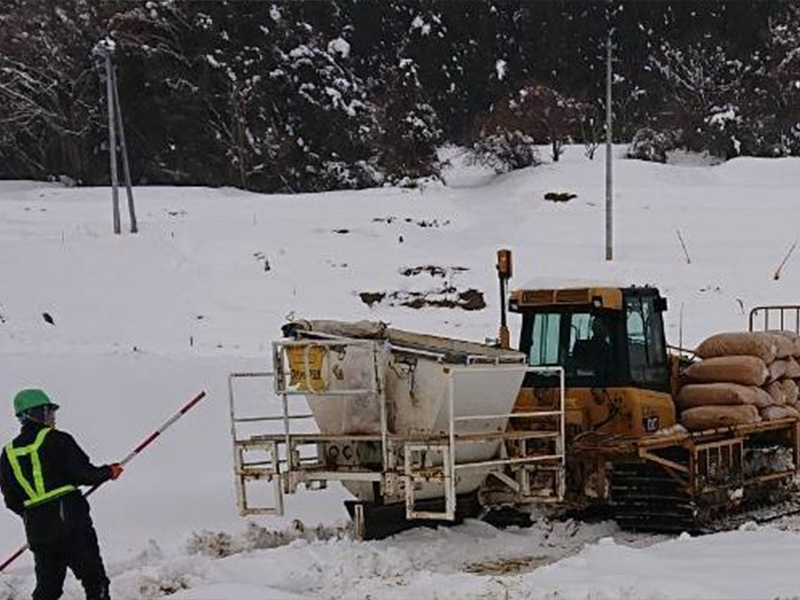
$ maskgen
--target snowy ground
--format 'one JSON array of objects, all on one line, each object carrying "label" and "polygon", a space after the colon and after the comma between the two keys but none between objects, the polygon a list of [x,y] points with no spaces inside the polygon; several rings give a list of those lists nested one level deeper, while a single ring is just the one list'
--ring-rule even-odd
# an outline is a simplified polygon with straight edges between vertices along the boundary
[{"label": "snowy ground", "polygon": [[[477,521],[449,529],[411,531],[380,542],[354,542],[346,531],[341,489],[289,497],[287,517],[246,522],[237,516],[232,475],[226,383],[227,372],[268,368],[269,346],[288,316],[385,320],[397,327],[479,340],[496,335],[498,308],[494,264],[498,247],[515,250],[515,287],[535,280],[575,278],[658,285],[669,298],[668,333],[670,343],[691,347],[712,332],[745,328],[749,306],[800,302],[800,258],[792,255],[777,281],[774,272],[798,236],[800,160],[739,159],[717,166],[692,164],[690,159],[669,166],[622,160],[615,162],[615,261],[604,262],[604,156],[587,161],[580,147],[571,147],[560,162],[495,178],[477,168],[453,167],[445,181],[414,190],[386,189],[294,196],[267,196],[226,189],[148,187],[135,190],[141,234],[112,236],[109,191],[29,182],[0,182],[0,401],[7,403],[21,386],[42,386],[63,406],[58,425],[74,434],[98,463],[119,459],[186,400],[205,389],[209,398],[128,468],[122,480],[103,487],[93,498],[95,517],[116,598],[328,598],[743,598],[793,598],[800,592],[800,526],[793,520],[700,538],[633,536],[619,532],[612,523],[537,522],[531,529],[498,531]],[[359,292],[426,292],[444,287],[482,290],[488,307],[480,311],[363,304]],[[0,600],[27,598],[33,581],[29,556],[0,577]],[[10,554],[24,541],[20,522],[7,511],[0,513],[0,558]],[[548,191],[569,191],[578,197],[564,204],[543,201]],[[16,424],[7,408],[0,429],[2,441],[14,435]],[[423,266],[445,267],[445,277],[401,272]],[[70,578],[66,598],[82,598],[76,582]],[[689,265],[676,232],[686,243]]]}]

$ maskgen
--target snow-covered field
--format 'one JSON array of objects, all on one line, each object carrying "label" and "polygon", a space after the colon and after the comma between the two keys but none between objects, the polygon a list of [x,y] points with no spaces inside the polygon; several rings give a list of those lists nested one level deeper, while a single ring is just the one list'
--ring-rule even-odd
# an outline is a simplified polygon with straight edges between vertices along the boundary
[{"label": "snow-covered field", "polygon": [[[410,531],[380,542],[355,542],[348,536],[340,489],[289,496],[287,517],[246,521],[237,516],[232,475],[226,373],[269,368],[269,348],[287,317],[380,319],[400,328],[480,340],[496,335],[499,311],[494,266],[496,249],[507,246],[515,252],[514,287],[540,280],[586,279],[658,285],[671,302],[667,320],[669,342],[691,347],[713,331],[745,329],[748,308],[756,304],[800,303],[800,256],[791,256],[777,281],[773,273],[800,234],[800,159],[739,159],[717,166],[686,164],[659,165],[626,160],[615,162],[615,261],[604,261],[604,156],[586,160],[580,147],[570,147],[561,162],[497,177],[454,161],[445,181],[412,190],[395,188],[296,196],[265,196],[229,189],[143,187],[135,191],[141,231],[139,235],[111,235],[110,190],[28,182],[0,182],[0,398],[6,417],[0,420],[3,442],[17,431],[9,404],[17,388],[43,386],[62,406],[58,425],[74,434],[97,463],[118,459],[199,390],[207,390],[208,398],[131,464],[120,481],[106,485],[93,497],[94,515],[116,598],[331,598],[792,598],[800,594],[800,527],[793,519],[700,538],[632,535],[619,532],[613,523],[538,522],[531,528],[500,531],[475,520],[450,529]],[[359,298],[359,292],[428,292],[448,285],[482,291],[488,307],[481,311],[390,306],[388,300],[370,307]],[[27,598],[34,583],[29,555],[0,576],[0,600]],[[0,514],[0,559],[24,543],[20,521],[6,510]],[[562,204],[542,200],[546,191],[570,191],[578,197]],[[444,277],[402,272],[427,265],[445,268]],[[78,584],[70,577],[65,597],[82,598]]]}]

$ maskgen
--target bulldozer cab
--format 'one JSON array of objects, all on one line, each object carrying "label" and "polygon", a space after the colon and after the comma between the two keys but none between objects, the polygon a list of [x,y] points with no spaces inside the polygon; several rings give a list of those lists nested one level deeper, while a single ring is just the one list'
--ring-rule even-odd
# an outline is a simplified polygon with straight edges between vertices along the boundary
[{"label": "bulldozer cab", "polygon": [[[631,387],[663,392],[670,392],[670,371],[662,316],[667,302],[654,287],[635,287],[623,288],[601,287],[522,290],[512,292],[508,310],[522,314],[519,348],[526,356],[530,366],[561,366],[565,369],[566,387],[571,388],[608,388]],[[554,384],[551,376],[530,374],[524,384],[528,387],[550,387]]]}]

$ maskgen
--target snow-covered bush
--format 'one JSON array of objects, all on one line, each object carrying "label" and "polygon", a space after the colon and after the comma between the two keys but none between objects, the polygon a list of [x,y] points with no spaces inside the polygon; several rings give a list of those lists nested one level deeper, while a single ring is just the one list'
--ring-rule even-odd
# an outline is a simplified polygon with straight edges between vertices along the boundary
[{"label": "snow-covered bush", "polygon": [[635,134],[633,139],[626,152],[626,156],[630,158],[653,162],[665,163],[667,160],[667,152],[674,148],[672,135],[656,131],[650,128],[641,128]]},{"label": "snow-covered bush", "polygon": [[503,131],[479,139],[473,145],[469,162],[482,165],[491,168],[498,174],[541,164],[533,137],[518,131]]},{"label": "snow-covered bush", "polygon": [[475,126],[474,143],[475,162],[489,166],[500,172],[536,165],[540,162],[534,143],[548,143],[551,147],[551,159],[558,162],[566,141],[584,138],[584,123],[589,113],[589,107],[560,93],[551,87],[535,83],[530,83],[523,86],[493,106],[485,117],[481,118]]}]

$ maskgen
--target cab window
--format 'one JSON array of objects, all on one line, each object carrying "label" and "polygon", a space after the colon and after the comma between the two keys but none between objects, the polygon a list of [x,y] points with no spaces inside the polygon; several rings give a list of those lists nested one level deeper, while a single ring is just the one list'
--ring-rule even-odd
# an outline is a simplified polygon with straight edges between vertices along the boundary
[{"label": "cab window", "polygon": [[561,321],[561,315],[556,313],[536,314],[533,323],[530,348],[528,354],[528,363],[533,366],[550,366],[559,364],[559,345]]},{"label": "cab window", "polygon": [[628,298],[626,304],[626,314],[628,337],[627,344],[631,377],[634,382],[647,387],[658,386],[668,380],[668,369],[666,359],[666,349],[664,344],[662,320],[661,313],[655,310],[654,301],[655,297],[636,297]]},{"label": "cab window", "polygon": [[562,313],[540,313],[533,315],[529,346],[523,342],[522,350],[527,352],[529,364],[533,366],[564,366],[567,376],[592,377],[599,375],[607,375],[613,368],[613,353],[612,324],[607,317],[589,312],[566,312]]}]

